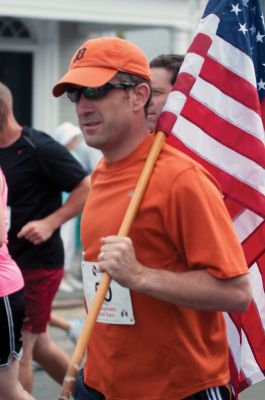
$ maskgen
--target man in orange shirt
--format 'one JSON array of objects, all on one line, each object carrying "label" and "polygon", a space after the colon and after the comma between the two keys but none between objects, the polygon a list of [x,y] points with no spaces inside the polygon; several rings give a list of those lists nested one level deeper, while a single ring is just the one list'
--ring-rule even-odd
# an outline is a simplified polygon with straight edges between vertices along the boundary
[{"label": "man in orange shirt", "polygon": [[90,192],[82,215],[81,236],[85,254],[83,273],[86,302],[89,309],[103,270],[107,272],[113,279],[90,340],[86,363],[77,380],[74,396],[76,400],[94,399],[119,400],[200,400],[209,399],[234,400],[229,384],[228,352],[225,326],[222,311],[244,311],[249,304],[251,293],[246,264],[240,244],[235,234],[216,182],[206,170],[185,155],[168,145],[164,145],[154,170],[143,200],[128,237],[116,236],[154,138],[146,125],[146,112],[150,98],[151,71],[146,58],[142,51],[130,42],[113,37],[90,40],[81,45],[72,58],[68,71],[54,87],[53,94],[59,96],[66,92],[70,100],[75,103],[78,119],[87,145],[100,149],[104,156],[92,175]]}]

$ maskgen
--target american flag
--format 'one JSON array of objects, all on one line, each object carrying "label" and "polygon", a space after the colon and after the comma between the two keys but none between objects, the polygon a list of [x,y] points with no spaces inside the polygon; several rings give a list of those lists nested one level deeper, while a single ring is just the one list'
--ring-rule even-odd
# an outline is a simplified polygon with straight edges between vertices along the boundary
[{"label": "american flag", "polygon": [[234,226],[242,244],[249,267],[253,290],[252,302],[247,312],[243,314],[225,314],[230,351],[230,362],[232,379],[236,393],[265,378],[265,193],[265,156],[264,137],[265,115],[265,40],[264,17],[259,0],[210,0],[200,23],[198,31],[186,55],[173,89],[168,98],[158,122],[157,129],[169,133],[168,141],[201,163],[216,177],[222,188],[226,205],[233,219]]}]

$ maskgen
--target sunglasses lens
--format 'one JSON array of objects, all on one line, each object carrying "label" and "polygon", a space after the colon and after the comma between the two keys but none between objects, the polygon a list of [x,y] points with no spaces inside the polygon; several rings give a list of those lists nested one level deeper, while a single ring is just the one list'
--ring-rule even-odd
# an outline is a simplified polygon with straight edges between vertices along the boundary
[{"label": "sunglasses lens", "polygon": [[104,86],[96,88],[89,87],[83,88],[83,93],[86,98],[93,100],[99,99],[103,97],[110,89],[111,88],[105,87],[108,85],[104,85]]},{"label": "sunglasses lens", "polygon": [[86,87],[72,88],[67,91],[67,95],[71,102],[76,103],[78,102],[81,96],[81,94],[86,98],[90,100],[96,100],[102,98],[112,89],[125,89],[136,86],[134,85],[136,84],[128,83],[120,83],[114,84],[110,83],[106,83],[106,84],[100,87]]},{"label": "sunglasses lens", "polygon": [[77,89],[72,89],[67,91],[67,95],[71,102],[76,103],[79,101],[81,92],[80,90],[76,88]]}]

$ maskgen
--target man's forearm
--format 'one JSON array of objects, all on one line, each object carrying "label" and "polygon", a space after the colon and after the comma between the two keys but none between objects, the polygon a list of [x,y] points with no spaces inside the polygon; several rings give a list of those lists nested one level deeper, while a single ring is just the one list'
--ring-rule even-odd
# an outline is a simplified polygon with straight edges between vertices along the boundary
[{"label": "man's forearm", "polygon": [[101,270],[106,272],[121,285],[176,305],[204,311],[236,311],[238,312],[245,311],[251,299],[251,289],[248,274],[244,274],[229,278],[223,279],[219,279],[210,274],[206,269],[199,269],[180,272],[158,269],[154,269],[144,265],[137,260],[132,240],[128,237],[125,237],[112,235],[100,238],[99,266]]},{"label": "man's forearm", "polygon": [[166,301],[185,307],[206,311],[225,311],[230,312],[234,311],[239,312],[245,311],[251,297],[251,293],[248,275],[243,275],[228,279],[221,280],[214,277],[205,270],[201,270],[178,273],[174,272],[153,269],[144,267],[142,275],[134,289]]},{"label": "man's forearm", "polygon": [[68,198],[64,204],[58,209],[54,212],[46,217],[45,220],[51,225],[54,230],[58,228],[65,222],[81,213],[83,209],[89,191],[90,185],[90,181],[89,177],[85,177],[79,184],[70,194]]}]

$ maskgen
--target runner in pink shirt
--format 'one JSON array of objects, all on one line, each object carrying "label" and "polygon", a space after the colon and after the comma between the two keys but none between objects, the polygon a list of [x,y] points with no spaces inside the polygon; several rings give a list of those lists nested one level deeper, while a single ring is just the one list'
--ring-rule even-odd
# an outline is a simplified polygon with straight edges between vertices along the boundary
[{"label": "runner in pink shirt", "polygon": [[22,275],[17,265],[8,252],[7,243],[8,218],[7,199],[7,187],[4,175],[0,168],[0,191],[1,195],[0,200],[0,324],[1,330],[0,353],[0,398],[11,400],[34,400],[32,396],[24,390],[18,380],[19,366],[19,360],[22,354],[21,328],[24,315],[24,299],[23,288],[24,284]]}]

